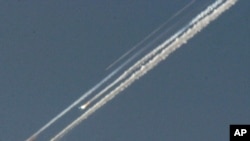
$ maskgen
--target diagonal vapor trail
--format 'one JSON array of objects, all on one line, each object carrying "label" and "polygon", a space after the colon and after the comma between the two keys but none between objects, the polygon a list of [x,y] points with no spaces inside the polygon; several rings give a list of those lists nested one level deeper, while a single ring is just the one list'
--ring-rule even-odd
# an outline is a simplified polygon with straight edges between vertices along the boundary
[{"label": "diagonal vapor trail", "polygon": [[49,122],[42,127],[40,129],[27,139],[25,140],[28,141],[32,141],[36,139],[39,134],[40,134],[54,123],[63,116],[67,113],[73,108],[77,105],[82,101],[92,94],[94,92],[109,80],[123,68],[127,63],[124,63],[103,79],[93,87],[82,95],[82,96],[75,101],[69,106],[60,113],[55,117],[49,121]]},{"label": "diagonal vapor trail", "polygon": [[[75,101],[61,112],[53,118],[27,139],[25,140],[28,141],[32,141],[38,137],[42,132],[48,128],[58,120],[66,114],[73,108],[85,99],[92,94],[98,89],[102,86],[121,70],[129,63],[135,58],[143,51],[145,50],[145,48],[138,51],[138,52],[128,59],[122,64],[99,82]],[[110,68],[122,59],[129,54],[134,50],[143,44],[150,38],[156,34],[158,32],[165,26],[173,19],[184,11],[193,4],[196,0],[192,0],[191,2],[186,5],[181,9],[178,11],[169,19],[156,29],[152,32],[150,34],[137,44],[131,49],[119,58],[114,62],[107,67],[106,70],[107,70]],[[127,71],[128,73],[121,76],[120,79],[116,80],[111,87],[111,85],[110,85],[103,90],[97,95],[88,102],[86,103],[90,103],[99,97],[107,91],[117,83],[127,77],[133,70],[129,70],[131,71]],[[149,45],[150,44],[146,45],[149,46]]]},{"label": "diagonal vapor trail", "polygon": [[119,77],[112,83],[105,88],[110,88],[114,86],[113,83],[117,84],[116,81],[120,82],[118,86],[114,87],[108,94],[98,101],[91,107],[79,117],[51,139],[51,141],[55,141],[59,140],[66,134],[75,127],[101,107],[130,85],[137,79],[141,77],[156,66],[160,62],[164,60],[172,53],[179,48],[195,35],[203,29],[210,23],[216,19],[224,12],[237,2],[237,0],[217,0],[194,18],[184,27],[171,37],[157,47],[157,48],[150,52],[144,57],[137,62],[131,67],[127,70]]},{"label": "diagonal vapor trail", "polygon": [[[120,57],[108,66],[107,66],[105,70],[107,70],[114,66],[116,64],[124,58],[133,51],[137,48],[142,45],[148,40],[152,37],[158,32],[172,20],[183,12],[193,4],[195,4],[193,3],[197,0],[193,0],[190,2],[178,11],[166,21],[157,28],[154,30],[142,40],[129,50],[126,52]],[[153,42],[152,40],[149,44]],[[145,46],[149,46],[151,45],[147,45]],[[139,54],[138,52],[136,55]]]}]

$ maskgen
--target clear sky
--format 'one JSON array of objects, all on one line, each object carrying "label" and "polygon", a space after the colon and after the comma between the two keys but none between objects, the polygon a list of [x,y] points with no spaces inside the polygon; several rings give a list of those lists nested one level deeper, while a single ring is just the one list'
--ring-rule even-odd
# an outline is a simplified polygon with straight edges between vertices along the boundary
[{"label": "clear sky", "polygon": [[[31,135],[109,73],[105,68],[162,23],[168,19],[192,0],[176,0],[171,2],[163,0],[152,1],[148,0],[129,1],[120,1],[108,0],[100,1],[86,0],[82,1],[76,0],[72,1],[66,0],[59,1],[43,0],[39,1],[29,0],[0,0],[0,141],[17,141],[24,140]],[[229,139],[229,124],[250,124],[250,51],[249,42],[250,32],[249,1],[239,0],[239,2],[173,54],[151,71],[91,116],[66,136],[63,140],[68,141],[77,141],[81,140],[94,141],[174,141],[220,141]],[[47,140],[59,131],[82,113],[75,107],[71,112],[42,134],[38,140]],[[207,4],[202,4],[197,4],[196,10]],[[192,13],[193,9],[186,10]]]}]

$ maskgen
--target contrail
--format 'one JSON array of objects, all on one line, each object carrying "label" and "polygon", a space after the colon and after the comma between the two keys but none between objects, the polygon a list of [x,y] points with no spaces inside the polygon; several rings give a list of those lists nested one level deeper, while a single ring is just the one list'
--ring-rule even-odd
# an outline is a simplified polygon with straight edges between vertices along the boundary
[{"label": "contrail", "polygon": [[104,84],[109,80],[123,68],[127,63],[126,62],[120,66],[112,72],[98,83],[96,85],[86,92],[79,98],[75,101],[69,106],[60,113],[57,116],[52,119],[46,124],[42,127],[36,132],[27,139],[25,140],[27,141],[31,141],[35,140],[38,136],[39,135],[45,130],[49,127],[59,119],[67,113],[74,107],[89,96]]},{"label": "contrail", "polygon": [[[119,83],[119,85],[117,86],[109,93],[97,102],[84,113],[60,132],[51,139],[51,141],[55,141],[61,138],[72,129],[79,124],[98,109],[101,107],[134,82],[137,78],[138,79],[156,66],[156,65],[167,57],[177,49],[179,48],[195,35],[203,29],[210,23],[220,16],[224,12],[237,2],[237,0],[217,0],[207,8],[189,22],[188,25],[183,28],[167,40],[158,46],[157,48],[150,52],[121,75],[122,76],[126,74],[127,77],[123,78],[124,80]],[[114,81],[118,80],[120,81],[120,77]],[[111,86],[112,82],[108,87]]]},{"label": "contrail", "polygon": [[[117,79],[98,93],[91,99],[81,106],[81,107],[84,107],[79,109],[85,109],[86,107],[86,105],[88,105],[97,99],[110,89],[120,82],[125,78],[130,75],[137,69],[145,62],[153,56],[159,49],[154,51],[153,51],[151,55],[149,55],[146,57],[142,59],[135,64],[131,67]],[[145,38],[144,37],[143,41],[138,44],[130,50],[124,54],[121,58],[118,58],[118,60],[111,64],[110,67],[116,63],[118,61],[124,57],[128,54],[133,50],[136,48],[146,40],[152,36],[166,25],[169,21],[169,20],[163,24],[158,28],[155,30],[149,35]],[[127,60],[121,65],[126,64],[127,64],[130,62],[142,52],[147,48],[144,47],[131,57]],[[182,12],[188,7],[194,3],[196,1],[194,0],[192,1],[170,18],[171,19],[178,15]],[[180,35],[181,31],[179,31],[170,38],[167,42],[168,43],[172,41],[175,38]],[[152,42],[151,42],[145,46],[150,46]],[[155,39],[159,38],[161,37],[158,37]]]},{"label": "contrail", "polygon": [[[126,52],[120,57],[112,63],[107,67],[106,68],[105,70],[107,70],[114,66],[116,64],[124,58],[129,54],[140,46],[144,44],[146,41],[152,37],[158,32],[172,20],[177,16],[179,15],[192,5],[197,0],[193,0],[190,2],[178,11],[166,21],[157,28],[154,30],[142,40],[129,50]],[[151,43],[154,41],[149,42]],[[146,45],[149,46],[151,45]]]},{"label": "contrail", "polygon": [[[109,80],[122,69],[136,57],[143,51],[145,50],[143,49],[139,51],[127,60],[121,65],[112,72],[107,76],[103,79],[97,84],[88,91],[86,92],[79,98],[61,112],[47,123],[36,132],[27,139],[25,140],[27,141],[31,141],[37,138],[37,136],[41,134],[42,132],[48,128],[63,116],[68,113],[68,112],[82,101],[92,94],[99,88]],[[161,26],[156,29],[146,37],[140,42],[127,52],[110,65],[106,68],[106,70],[113,66],[114,65],[134,50],[141,45],[147,40],[157,33],[159,31],[171,20],[180,14],[193,4],[196,0],[193,0],[181,9],[168,20],[161,25]],[[90,103],[103,94],[99,94],[98,96],[95,96],[95,98],[86,103]],[[120,77],[120,81],[125,77],[126,77],[126,75],[122,77]],[[107,91],[108,90],[106,87],[105,91],[99,92],[102,93],[103,93]],[[117,84],[119,81],[118,79],[116,82]],[[147,46],[149,46],[148,44]]]}]

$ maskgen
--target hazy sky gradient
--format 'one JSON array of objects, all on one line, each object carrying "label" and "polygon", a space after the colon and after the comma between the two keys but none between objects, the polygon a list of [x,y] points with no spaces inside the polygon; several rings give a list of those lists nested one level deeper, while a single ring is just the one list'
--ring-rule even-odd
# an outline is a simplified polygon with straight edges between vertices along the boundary
[{"label": "hazy sky gradient", "polygon": [[[139,41],[191,0],[178,0],[171,2],[161,0],[155,1],[115,1],[111,0],[101,1],[65,1],[55,2],[47,0],[40,1],[28,0],[0,0],[0,109],[0,141],[11,141],[24,140],[36,131],[109,73],[105,68]],[[239,0],[239,2],[181,48],[174,53],[165,61],[161,63],[154,69],[131,86],[85,121],[64,138],[65,141],[79,140],[98,141],[150,141],[154,140],[199,141],[214,141],[229,140],[229,124],[250,124],[250,50],[249,46],[250,28],[250,2]],[[47,140],[82,113],[79,109],[74,109],[66,116],[42,134],[39,140]]]}]

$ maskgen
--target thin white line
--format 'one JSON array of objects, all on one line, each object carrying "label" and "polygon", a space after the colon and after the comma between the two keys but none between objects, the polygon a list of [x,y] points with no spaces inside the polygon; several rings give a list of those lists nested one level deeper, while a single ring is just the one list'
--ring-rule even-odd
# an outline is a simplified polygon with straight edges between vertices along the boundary
[{"label": "thin white line", "polygon": [[[167,57],[177,49],[179,48],[195,35],[203,29],[211,22],[237,2],[237,0],[228,0],[223,3],[219,3],[221,2],[221,0],[217,0],[216,2],[211,5],[205,10],[203,11],[191,21],[189,25],[185,27],[178,31],[175,35],[179,32],[178,36],[174,37],[171,43],[169,43],[169,39],[167,40],[156,48],[156,49],[160,48],[161,50],[160,52],[156,51],[155,53],[154,50],[136,63],[137,64],[141,64],[141,62],[143,62],[143,64],[138,70],[138,66],[136,65],[137,70],[135,71],[130,75],[116,87],[109,93],[104,97],[97,102],[84,113],[65,128],[51,139],[51,141],[55,141],[60,139],[61,138],[72,129],[79,124],[98,109],[113,98],[118,94],[125,89],[130,85],[137,79],[138,79],[145,74],[150,70],[156,66],[156,65]],[[131,71],[129,70],[134,70],[133,66],[126,71],[125,70],[124,74]],[[147,58],[147,56],[151,56],[149,60],[145,61],[144,59],[145,57]]]}]

